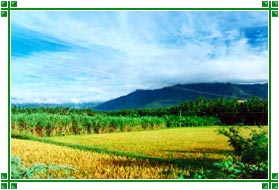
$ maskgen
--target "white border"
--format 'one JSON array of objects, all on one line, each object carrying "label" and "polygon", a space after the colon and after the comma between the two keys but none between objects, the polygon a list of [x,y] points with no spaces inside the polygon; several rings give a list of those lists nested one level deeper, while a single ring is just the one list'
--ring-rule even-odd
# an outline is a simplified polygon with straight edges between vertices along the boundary
[{"label": "white border", "polygon": [[[43,7],[54,8],[60,7],[67,8],[84,8],[88,7],[101,8],[180,8],[184,7],[213,8],[260,8],[262,0],[245,0],[247,1],[238,0],[231,1],[225,0],[210,0],[206,1],[198,0],[183,0],[185,1],[177,0],[128,0],[104,0],[100,1],[94,0],[90,1],[84,0],[27,0],[18,0],[18,7],[23,8],[45,8]],[[208,183],[180,182],[140,182],[94,182],[90,183],[86,182],[82,182],[72,183],[74,182],[62,183],[55,182],[47,183],[26,183],[18,183],[18,189],[38,190],[45,189],[51,190],[58,189],[93,189],[106,190],[110,189],[121,190],[129,190],[133,189],[142,190],[146,189],[147,190],[171,190],[176,189],[185,190],[189,190],[193,189],[198,190],[208,189],[221,190],[254,190],[261,189],[261,183],[257,182],[242,183],[232,183],[212,182]],[[8,152],[7,145],[8,138],[7,136],[8,110],[7,106],[8,94],[8,77],[7,73],[8,69],[7,64],[7,25],[8,19],[4,17],[0,17],[0,26],[1,30],[0,35],[0,85],[1,89],[0,94],[0,154],[0,173],[6,172],[8,170],[6,153]],[[278,132],[279,117],[277,117],[279,101],[276,97],[279,97],[279,92],[277,84],[278,78],[277,72],[279,71],[278,61],[279,37],[279,18],[274,17],[272,20],[272,71],[272,116],[272,172],[279,173],[279,155],[275,150],[277,149],[276,145],[279,143]]]}]

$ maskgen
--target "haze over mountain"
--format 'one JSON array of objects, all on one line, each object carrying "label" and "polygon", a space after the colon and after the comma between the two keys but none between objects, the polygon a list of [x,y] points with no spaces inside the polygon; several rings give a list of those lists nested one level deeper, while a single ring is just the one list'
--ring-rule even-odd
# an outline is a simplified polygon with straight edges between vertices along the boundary
[{"label": "haze over mountain", "polygon": [[150,90],[137,90],[127,95],[116,98],[98,105],[95,109],[102,110],[113,110],[133,108],[150,108],[167,107],[180,104],[185,101],[195,100],[200,97],[209,99],[222,98],[247,99],[254,97],[267,98],[268,96],[268,84],[242,84],[220,83],[198,83],[196,84],[186,84],[182,85],[180,84],[172,86],[165,87],[160,89]]},{"label": "haze over mountain", "polygon": [[90,102],[74,103],[70,102],[66,103],[39,103],[33,102],[17,103],[13,103],[13,97],[12,99],[12,106],[23,107],[30,107],[34,108],[43,107],[47,107],[51,108],[58,107],[67,108],[84,109],[93,109],[100,104],[102,103],[100,102]]},{"label": "haze over mountain", "polygon": [[268,73],[268,12],[264,11],[138,11],[118,11],[13,11],[11,23],[11,51],[12,57],[11,68],[11,98],[18,98],[12,103],[62,104],[66,103],[103,102],[128,94],[138,89],[157,89],[172,85],[208,82],[255,83],[262,83],[267,82],[269,77]]}]

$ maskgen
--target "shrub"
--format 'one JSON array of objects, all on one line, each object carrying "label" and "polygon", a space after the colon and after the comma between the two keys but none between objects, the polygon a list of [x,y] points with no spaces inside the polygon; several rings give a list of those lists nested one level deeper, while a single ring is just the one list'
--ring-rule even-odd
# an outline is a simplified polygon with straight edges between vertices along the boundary
[{"label": "shrub", "polygon": [[197,171],[193,172],[191,177],[197,179],[250,179],[263,179],[267,178],[267,170],[268,168],[267,161],[256,164],[249,164],[234,160],[231,156],[229,159],[218,162],[213,164],[213,167],[209,170],[201,169]]},{"label": "shrub", "polygon": [[190,177],[198,179],[207,178],[217,178],[222,179],[226,178],[243,179],[266,179],[268,176],[268,145],[267,132],[260,128],[257,130],[252,130],[248,138],[241,136],[239,132],[240,127],[232,127],[228,128],[224,128],[219,130],[219,134],[225,135],[228,139],[229,144],[234,148],[233,156],[232,154],[229,159],[214,163],[210,169],[200,169],[195,171],[191,173]]},{"label": "shrub", "polygon": [[239,134],[239,127],[231,127],[226,129],[224,128],[219,130],[219,134],[225,135],[225,136],[229,138],[228,141],[230,145],[234,148],[234,151],[235,155],[239,156],[241,162],[251,164],[256,164],[265,161],[267,161],[268,157],[268,144],[267,133],[268,132],[264,131],[260,126],[258,131],[253,129],[248,138],[245,138]]},{"label": "shrub", "polygon": [[[18,156],[12,156],[11,159],[11,168],[12,166],[11,177],[13,179],[25,179],[44,178],[52,178],[56,177],[65,178],[73,178],[71,175],[72,173],[75,169],[69,166],[62,166],[48,165],[40,163],[32,164],[29,168],[24,165],[21,160]],[[53,174],[55,175],[57,176],[53,176]]]}]

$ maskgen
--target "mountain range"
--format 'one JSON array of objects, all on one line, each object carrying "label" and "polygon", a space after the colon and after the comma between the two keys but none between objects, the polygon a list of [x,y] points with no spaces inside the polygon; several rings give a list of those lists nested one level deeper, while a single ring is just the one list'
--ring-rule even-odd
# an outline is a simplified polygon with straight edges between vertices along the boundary
[{"label": "mountain range", "polygon": [[136,108],[151,108],[168,107],[181,104],[182,102],[187,101],[194,100],[200,97],[208,99],[225,98],[231,98],[245,100],[253,97],[268,98],[268,84],[243,84],[221,83],[197,83],[195,84],[181,84],[165,87],[160,89],[150,90],[137,90],[127,95],[116,98],[103,103],[95,107],[95,109],[100,110],[114,110]]},{"label": "mountain range", "polygon": [[92,109],[102,111],[117,110],[122,109],[145,108],[152,108],[169,107],[183,103],[184,101],[188,101],[195,100],[200,97],[207,99],[226,98],[230,98],[242,100],[248,99],[254,97],[258,97],[266,99],[268,96],[268,83],[260,84],[243,84],[221,83],[195,83],[193,84],[179,84],[158,89],[148,90],[137,90],[126,95],[104,102],[94,102],[72,103],[50,104],[52,103],[13,103],[13,97],[12,100],[12,105],[23,107],[68,107],[72,108],[85,109]]}]

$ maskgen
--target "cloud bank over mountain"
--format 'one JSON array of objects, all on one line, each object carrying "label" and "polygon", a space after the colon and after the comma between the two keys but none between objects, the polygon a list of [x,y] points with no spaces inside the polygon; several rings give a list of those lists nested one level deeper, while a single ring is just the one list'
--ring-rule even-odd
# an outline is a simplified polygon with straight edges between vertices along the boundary
[{"label": "cloud bank over mountain", "polygon": [[268,35],[267,20],[267,12],[248,11],[244,12],[240,11],[225,12],[219,11],[202,12],[196,11],[90,11],[86,12],[70,11],[61,12],[49,11],[41,11],[35,12],[21,11],[12,13],[12,96],[14,101],[23,102],[74,102],[103,101],[118,97],[138,89],[153,89],[171,85],[204,82],[260,83],[268,81],[268,60],[267,39]]}]

